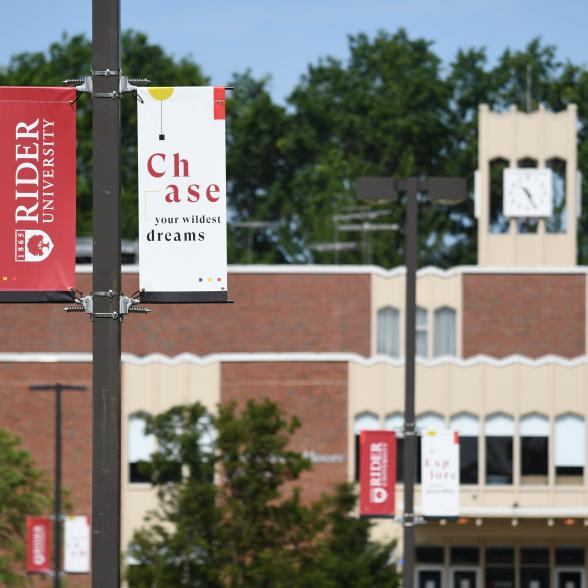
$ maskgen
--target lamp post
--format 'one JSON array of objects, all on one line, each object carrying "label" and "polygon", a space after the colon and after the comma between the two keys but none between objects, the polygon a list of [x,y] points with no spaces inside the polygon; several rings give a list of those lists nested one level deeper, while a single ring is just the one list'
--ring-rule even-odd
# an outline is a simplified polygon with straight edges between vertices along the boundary
[{"label": "lamp post", "polygon": [[426,190],[431,199],[451,203],[456,203],[466,198],[466,180],[462,178],[432,177],[427,179],[412,177],[402,181],[396,181],[391,177],[361,177],[357,183],[357,195],[359,199],[368,201],[385,200],[397,200],[399,192],[406,191],[405,249],[406,279],[405,301],[406,309],[405,332],[405,395],[403,472],[404,486],[403,539],[403,588],[413,588],[415,563],[414,558],[414,529],[416,521],[414,510],[414,494],[416,453],[415,396],[416,284],[418,227],[417,222],[418,207],[417,198],[418,193]]},{"label": "lamp post", "polygon": [[49,390],[55,392],[55,434],[54,445],[55,445],[54,500],[54,588],[60,588],[61,584],[61,578],[60,574],[61,564],[61,466],[62,448],[61,450],[62,424],[62,400],[61,395],[63,391],[83,391],[87,390],[87,386],[80,386],[66,385],[59,383],[47,384],[31,385],[29,389],[32,391],[45,391]]}]

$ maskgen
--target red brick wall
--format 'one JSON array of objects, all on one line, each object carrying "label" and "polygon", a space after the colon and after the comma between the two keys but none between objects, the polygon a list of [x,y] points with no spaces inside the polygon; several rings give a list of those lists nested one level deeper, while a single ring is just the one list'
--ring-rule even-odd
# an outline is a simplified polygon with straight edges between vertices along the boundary
[{"label": "red brick wall", "polygon": [[221,402],[236,400],[241,403],[249,399],[260,399],[268,398],[280,404],[288,415],[298,417],[302,425],[293,438],[293,448],[299,451],[314,451],[318,454],[342,454],[346,456],[343,464],[316,464],[311,472],[305,473],[299,485],[306,499],[315,500],[323,492],[331,492],[335,484],[346,482],[347,478],[347,380],[347,363],[333,363],[295,362],[269,363],[223,363],[221,371]]},{"label": "red brick wall", "polygon": [[[54,451],[54,391],[29,391],[30,384],[51,384],[56,382],[88,386],[88,392],[63,392],[62,407],[62,475],[63,487],[69,491],[69,499],[72,505],[72,514],[91,514],[91,413],[92,401],[91,394],[92,380],[90,364],[58,363],[34,363],[28,364],[0,363],[0,426],[21,437],[23,447],[30,451],[37,466],[45,472],[51,486],[51,501],[53,497]],[[73,588],[86,588],[90,586],[89,576],[68,576],[67,586]],[[39,578],[35,586],[52,586],[52,581]]]},{"label": "red brick wall", "polygon": [[[156,352],[173,355],[186,351],[202,355],[218,352],[313,351],[345,351],[370,355],[370,275],[286,274],[232,274],[229,279],[231,304],[169,305],[152,305],[152,314],[128,316],[123,326],[123,350],[140,355]],[[0,351],[91,351],[91,325],[89,319],[81,314],[67,315],[61,311],[62,305],[28,305],[2,304],[0,308]],[[124,275],[123,282],[125,294],[130,295],[138,288],[137,275]],[[78,275],[78,288],[87,293],[91,291],[91,275]]]},{"label": "red brick wall", "polygon": [[533,358],[551,354],[572,358],[585,353],[585,275],[535,274],[526,275],[504,274],[465,274],[463,278],[463,351],[464,357],[482,354],[498,357],[519,354]]}]

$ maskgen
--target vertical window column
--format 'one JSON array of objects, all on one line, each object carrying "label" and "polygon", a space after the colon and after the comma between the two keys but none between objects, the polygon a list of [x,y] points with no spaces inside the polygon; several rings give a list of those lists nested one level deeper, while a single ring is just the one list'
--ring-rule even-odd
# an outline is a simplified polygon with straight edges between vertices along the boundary
[{"label": "vertical window column", "polygon": [[416,337],[415,344],[417,357],[428,358],[428,310],[417,306],[416,313]]},{"label": "vertical window column", "polygon": [[460,413],[451,418],[450,424],[450,428],[458,432],[460,441],[460,484],[468,484],[473,485],[478,484],[479,478],[479,439],[480,427],[478,417],[468,413]]},{"label": "vertical window column", "polygon": [[584,476],[586,435],[585,437],[585,425],[583,417],[573,414],[565,414],[557,417],[555,421],[555,475],[557,484],[563,484],[582,485]]},{"label": "vertical window column", "polygon": [[456,317],[456,311],[448,307],[442,307],[434,310],[434,344],[433,353],[434,357],[449,356],[457,356],[457,340]]},{"label": "vertical window column", "polygon": [[385,355],[396,358],[400,356],[400,322],[398,309],[388,306],[378,310],[377,315],[377,354]]},{"label": "vertical window column", "polygon": [[404,430],[404,418],[403,414],[398,412],[399,413],[392,413],[385,418],[385,423],[384,428],[387,430],[394,431],[396,435],[397,461],[396,475],[397,483],[403,483],[404,445],[404,440],[403,436]]},{"label": "vertical window column", "polygon": [[486,461],[486,484],[491,485],[511,485],[513,482],[513,447],[514,421],[512,417],[501,413],[497,413],[486,418],[485,427]]},{"label": "vertical window column", "polygon": [[138,414],[128,416],[127,439],[128,461],[129,467],[128,474],[130,483],[147,483],[151,481],[145,473],[140,465],[150,461],[152,455],[156,450],[156,445],[155,436],[146,434],[146,427],[145,416]]},{"label": "vertical window column", "polygon": [[521,484],[547,484],[548,480],[548,452],[549,423],[546,416],[537,414],[530,414],[522,417],[520,421],[520,446],[521,458],[520,462],[521,466]]},{"label": "vertical window column", "polygon": [[355,450],[355,467],[354,480],[359,482],[360,466],[360,434],[362,430],[380,430],[380,421],[376,414],[368,412],[364,412],[357,415],[354,420]]}]

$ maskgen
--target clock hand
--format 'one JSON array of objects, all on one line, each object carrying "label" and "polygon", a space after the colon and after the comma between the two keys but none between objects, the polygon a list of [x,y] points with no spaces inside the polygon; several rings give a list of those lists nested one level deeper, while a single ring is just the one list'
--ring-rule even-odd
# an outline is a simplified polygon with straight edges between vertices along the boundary
[{"label": "clock hand", "polygon": [[529,190],[525,187],[523,186],[522,188],[523,190],[526,194],[529,200],[534,208],[537,208],[532,196],[532,195]]}]

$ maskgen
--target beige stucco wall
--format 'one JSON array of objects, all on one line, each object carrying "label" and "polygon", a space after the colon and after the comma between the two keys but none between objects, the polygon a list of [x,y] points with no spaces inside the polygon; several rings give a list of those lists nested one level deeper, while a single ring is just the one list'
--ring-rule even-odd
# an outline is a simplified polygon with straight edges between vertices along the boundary
[{"label": "beige stucco wall", "polygon": [[[481,105],[479,111],[478,165],[480,176],[478,220],[478,264],[485,266],[576,266],[576,221],[577,207],[576,200],[577,140],[577,106],[571,105],[564,111],[553,113],[542,108],[530,113],[519,112],[515,108],[503,113],[491,112],[487,105]],[[517,161],[528,157],[537,160],[539,167],[545,167],[546,160],[556,157],[566,160],[567,233],[563,234],[548,234],[545,230],[545,221],[540,219],[537,234],[519,234],[516,229],[516,221],[511,220],[508,234],[489,234],[489,162],[498,157],[508,159],[510,167],[517,167]]]},{"label": "beige stucco wall", "polygon": [[[428,310],[428,349],[431,356],[433,348],[433,314],[435,309],[445,306],[451,307],[456,311],[457,321],[456,327],[457,337],[457,356],[462,357],[462,343],[461,339],[462,325],[462,300],[462,274],[426,269],[418,272],[416,289],[417,305]],[[371,280],[371,299],[372,305],[371,328],[372,338],[371,343],[372,355],[376,355],[377,345],[377,310],[391,305],[400,311],[400,356],[404,356],[404,344],[405,298],[406,276],[405,271],[396,271],[387,273],[373,273]]]},{"label": "beige stucco wall", "polygon": [[213,414],[220,399],[220,363],[216,362],[205,365],[199,365],[192,363],[181,363],[174,365],[168,365],[158,362],[143,364],[123,363],[122,372],[122,522],[121,536],[122,549],[125,550],[134,530],[142,525],[144,515],[157,506],[156,496],[149,484],[130,484],[128,479],[127,444],[127,431],[128,417],[139,411],[145,411],[152,414],[158,414],[174,406],[199,401]]}]

